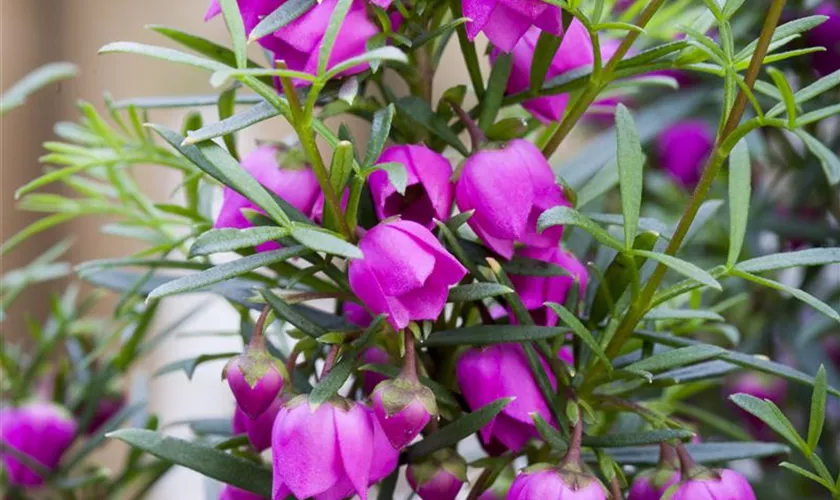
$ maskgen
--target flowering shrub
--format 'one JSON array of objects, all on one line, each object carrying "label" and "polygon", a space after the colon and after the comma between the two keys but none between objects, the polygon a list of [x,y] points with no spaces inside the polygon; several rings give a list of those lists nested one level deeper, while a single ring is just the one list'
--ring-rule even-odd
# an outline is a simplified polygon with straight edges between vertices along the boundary
[{"label": "flowering shrub", "polygon": [[[408,498],[408,487],[423,499],[657,499],[840,498],[838,335],[840,331],[840,173],[837,90],[840,85],[840,9],[835,2],[608,0],[217,0],[206,13],[207,22],[224,22],[230,35],[229,48],[172,28],[152,28],[182,49],[115,41],[100,52],[136,54],[206,70],[219,95],[106,100],[105,114],[81,102],[79,123],[60,123],[42,161],[52,168],[17,191],[21,208],[51,214],[3,243],[4,254],[32,235],[83,215],[106,214],[116,219],[102,229],[143,243],[137,255],[70,266],[58,260],[69,245],[61,243],[26,267],[3,275],[3,312],[28,285],[73,274],[99,289],[83,296],[75,284],[53,300],[49,319],[32,323],[25,345],[3,340],[1,356],[0,452],[4,497],[128,498],[142,495],[175,464],[219,482],[219,499]],[[241,352],[205,354],[162,367],[156,375],[210,369],[208,361],[227,360],[222,372],[237,409],[224,422],[190,421],[191,438],[173,437],[146,408],[142,388],[129,371],[199,309],[150,334],[162,300],[191,292],[221,296],[241,319]],[[162,165],[183,177],[173,200],[153,200],[136,187],[134,165]],[[2,95],[3,113],[23,104],[28,94],[74,71],[62,64],[44,67]],[[278,116],[296,132],[292,141],[270,136],[256,149],[236,137],[241,130]],[[106,439],[130,444],[123,466],[100,467],[89,457]],[[154,123],[157,107],[186,109],[180,132]],[[119,294],[111,315],[100,317],[92,310],[107,289]],[[470,82],[443,89],[438,75],[463,70]],[[464,65],[453,68],[442,62],[445,49],[459,47]],[[264,65],[248,59],[248,46],[257,43],[270,57]],[[217,105],[219,120],[206,124],[194,108]],[[353,133],[345,119],[352,116],[369,124]],[[54,182],[68,187],[61,195],[41,191]]]}]

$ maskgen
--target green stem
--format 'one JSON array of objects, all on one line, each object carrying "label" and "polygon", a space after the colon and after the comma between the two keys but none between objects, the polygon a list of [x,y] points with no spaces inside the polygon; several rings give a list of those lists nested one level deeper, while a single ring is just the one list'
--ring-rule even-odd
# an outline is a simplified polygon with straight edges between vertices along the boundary
[{"label": "green stem", "polygon": [[[589,84],[584,92],[576,101],[557,129],[542,149],[543,154],[547,159],[553,154],[608,82],[612,73],[640,34],[640,31],[629,31],[618,48],[599,75],[593,74]],[[643,29],[666,0],[652,0],[641,14],[637,22],[638,27]]]},{"label": "green stem", "polygon": [[[722,147],[726,140],[737,128],[747,104],[747,97],[742,89],[739,93],[713,152],[706,165],[700,180],[670,242],[665,250],[666,254],[673,256],[678,252],[699,209],[706,198],[713,182],[728,155],[727,151]],[[655,293],[667,270],[666,266],[659,264],[643,289],[639,299],[635,302],[623,319],[606,350],[606,354],[612,359],[619,353],[632,334],[633,330],[645,314]],[[786,0],[773,0],[759,38],[759,42],[748,69],[745,81],[747,88],[752,89],[757,77]],[[594,378],[585,385],[585,389],[591,389],[594,383]]]},{"label": "green stem", "polygon": [[[459,43],[468,71],[473,88],[479,101],[483,99],[485,91],[483,78],[481,72],[475,45],[469,41],[466,31],[465,24],[460,24],[456,30],[458,35]],[[455,19],[463,17],[461,0],[450,0],[450,5]]]}]

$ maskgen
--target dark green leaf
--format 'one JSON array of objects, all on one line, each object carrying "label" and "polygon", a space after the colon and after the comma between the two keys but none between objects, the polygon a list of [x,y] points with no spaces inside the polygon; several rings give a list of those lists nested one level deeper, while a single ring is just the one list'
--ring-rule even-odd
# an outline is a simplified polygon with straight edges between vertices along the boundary
[{"label": "dark green leaf", "polygon": [[546,211],[539,217],[537,227],[540,232],[557,225],[569,225],[581,227],[601,243],[617,250],[623,250],[623,245],[610,235],[602,228],[594,222],[570,207],[558,206]]},{"label": "dark green leaf", "polygon": [[744,410],[756,417],[769,426],[789,442],[805,453],[807,445],[797,433],[795,429],[788,419],[783,415],[776,405],[768,400],[763,400],[748,394],[739,393],[728,397],[731,401]]},{"label": "dark green leaf", "polygon": [[502,267],[506,273],[510,275],[529,276],[543,276],[547,277],[554,276],[571,276],[568,270],[558,265],[548,262],[515,255],[510,261],[502,263]]},{"label": "dark green leaf", "polygon": [[334,365],[327,375],[314,388],[310,394],[309,400],[310,404],[316,406],[325,402],[335,395],[344,384],[352,373],[356,360],[356,352],[352,350],[346,353],[340,361]]},{"label": "dark green leaf", "polygon": [[514,293],[514,291],[508,287],[497,283],[486,283],[473,283],[454,287],[449,290],[448,302],[468,302]]},{"label": "dark green leaf", "polygon": [[407,96],[398,100],[395,104],[401,116],[424,127],[427,131],[438,137],[446,143],[451,146],[464,156],[469,156],[469,151],[460,140],[446,122],[436,115],[427,102],[423,99],[417,96]]},{"label": "dark green leaf", "polygon": [[389,136],[394,115],[396,111],[393,103],[379,110],[374,114],[371,127],[371,135],[368,141],[364,157],[364,167],[368,167],[374,164],[380,156]]},{"label": "dark green leaf", "polygon": [[[226,67],[237,67],[236,56],[233,51],[226,47],[201,37],[183,31],[178,29],[160,25],[149,25],[148,28],[196,52],[222,64]],[[262,66],[253,61],[248,60],[248,67],[257,68]],[[272,80],[265,78],[264,82],[270,85]]]},{"label": "dark green leaf", "polygon": [[735,267],[742,272],[757,273],[803,266],[816,266],[834,264],[840,263],[840,248],[812,248],[799,251],[775,254],[759,257],[741,262]]},{"label": "dark green leaf", "polygon": [[254,247],[263,243],[279,239],[289,235],[289,231],[284,228],[269,226],[241,229],[233,229],[229,228],[209,230],[198,237],[190,248],[189,257],[208,255],[215,253],[232,251],[237,249]]},{"label": "dark green leaf", "polygon": [[716,346],[705,344],[700,345],[693,345],[655,354],[638,362],[631,364],[624,369],[627,371],[641,371],[654,373],[664,371],[676,367],[680,367],[707,360],[720,357],[727,351]]},{"label": "dark green leaf", "polygon": [[[794,94],[795,100],[797,105],[801,105],[824,93],[840,84],[840,69],[834,72],[821,78],[815,82],[805,87]],[[780,103],[765,114],[769,117],[773,117],[785,110],[785,103]]]},{"label": "dark green leaf", "polygon": [[201,290],[206,287],[241,275],[257,269],[288,260],[288,259],[302,255],[308,251],[304,246],[296,246],[252,255],[230,262],[218,265],[200,273],[185,276],[166,283],[156,288],[149,293],[149,299],[161,298],[171,295]]},{"label": "dark green leaf", "polygon": [[789,294],[801,301],[809,305],[815,309],[838,322],[840,322],[840,313],[827,304],[818,299],[812,295],[804,291],[786,284],[736,270],[732,274],[734,275],[753,282],[765,287],[775,289]]},{"label": "dark green leaf", "polygon": [[717,290],[722,290],[721,285],[711,274],[691,263],[666,254],[642,250],[635,250],[635,254],[655,260],[681,274],[698,282]]},{"label": "dark green leaf", "polygon": [[509,404],[514,398],[502,398],[462,417],[423,439],[419,442],[408,447],[406,451],[409,459],[413,461],[426,456],[442,448],[453,446],[482,428]]},{"label": "dark green leaf", "polygon": [[796,129],[792,132],[802,140],[814,156],[816,156],[823,168],[829,185],[834,186],[840,183],[840,159],[835,152],[832,151],[815,137],[800,129]]},{"label": "dark green leaf", "polygon": [[603,363],[608,372],[612,370],[612,365],[601,346],[594,337],[578,318],[562,305],[554,303],[548,302],[545,305],[553,310],[559,317],[561,321],[571,328],[575,335],[580,338],[583,342]]},{"label": "dark green leaf", "polygon": [[647,320],[697,320],[724,321],[724,318],[719,314],[715,312],[707,310],[685,309],[678,309],[658,308],[650,311],[643,318]]},{"label": "dark green leaf", "polygon": [[234,456],[217,449],[176,438],[166,436],[158,432],[140,429],[123,429],[110,434],[109,437],[118,439],[136,448],[162,459],[198,472],[206,476],[267,498],[272,495],[272,475],[270,470],[245,459]]},{"label": "dark green leaf", "polygon": [[260,293],[267,303],[274,311],[277,316],[282,319],[293,325],[305,333],[313,337],[318,337],[326,334],[328,330],[303,314],[284,300],[267,289],[261,289]]},{"label": "dark green leaf", "polygon": [[521,342],[533,340],[550,339],[569,332],[564,328],[547,327],[528,325],[479,325],[435,332],[426,339],[423,344],[427,346],[462,345],[489,345],[501,343]]},{"label": "dark green leaf", "polygon": [[530,75],[530,87],[532,92],[536,92],[541,89],[551,64],[562,42],[562,36],[559,37],[545,31],[541,31],[533,53]]},{"label": "dark green leaf", "polygon": [[[723,464],[735,460],[766,457],[786,454],[790,451],[786,446],[777,443],[749,442],[737,441],[739,442],[720,442],[712,443],[686,444],[685,447],[695,461],[702,464]],[[606,451],[620,464],[655,465],[659,460],[659,446],[641,446],[634,447],[611,449]]]},{"label": "dark green leaf", "polygon": [[640,139],[631,112],[622,104],[618,104],[616,115],[617,162],[619,175],[622,207],[624,222],[625,249],[631,249],[636,235],[642,194],[644,158],[641,147]]},{"label": "dark green leaf", "polygon": [[318,75],[323,75],[327,70],[330,58],[340,30],[352,4],[352,0],[338,0],[333,10],[326,30],[321,41],[318,62]]},{"label": "dark green leaf", "polygon": [[197,367],[206,362],[224,359],[229,359],[240,354],[239,352],[224,352],[226,353],[208,354],[203,354],[194,358],[190,358],[176,361],[167,364],[158,369],[154,374],[156,377],[170,373],[182,371],[186,374],[187,378],[191,380]]},{"label": "dark green leaf", "polygon": [[694,432],[688,430],[676,429],[662,429],[656,430],[598,436],[584,436],[582,444],[587,447],[600,448],[621,448],[626,447],[660,443],[665,441],[676,440],[686,441],[695,436]]},{"label": "dark green leaf", "polygon": [[557,452],[564,452],[568,447],[567,443],[563,438],[559,431],[545,420],[538,412],[532,412],[530,415],[542,439]]},{"label": "dark green leaf", "polygon": [[291,237],[312,250],[325,252],[334,255],[346,257],[352,259],[362,259],[363,255],[360,249],[356,246],[342,239],[333,233],[326,230],[309,225],[305,225],[297,223],[292,223]]},{"label": "dark green leaf", "polygon": [[348,141],[340,141],[334,150],[329,172],[330,180],[334,192],[338,193],[342,193],[353,171],[354,151],[354,147],[352,143]]},{"label": "dark green leaf", "polygon": [[308,11],[316,4],[316,0],[289,0],[281,5],[270,14],[266,16],[254,27],[249,36],[248,42],[251,43],[257,40],[273,33],[297,19]]},{"label": "dark green leaf", "polygon": [[496,59],[492,67],[485,94],[481,102],[481,109],[478,121],[479,128],[484,131],[488,130],[493,124],[501,106],[513,64],[513,58],[511,54],[500,53]]},{"label": "dark green leaf", "polygon": [[741,140],[732,151],[730,159],[729,199],[730,221],[730,243],[726,265],[730,267],[736,264],[740,255],[747,227],[749,213],[751,190],[751,168],[749,151],[746,140]]},{"label": "dark green leaf", "polygon": [[379,163],[371,167],[370,170],[382,170],[386,172],[389,181],[394,187],[399,194],[404,195],[407,188],[408,178],[408,173],[404,164],[396,162],[387,162],[385,163]]},{"label": "dark green leaf", "polygon": [[188,132],[188,136],[185,140],[186,145],[193,144],[230,134],[279,115],[279,111],[269,103],[265,101],[260,101],[255,105],[248,109],[235,114],[218,122],[207,125],[197,130]]},{"label": "dark green leaf", "polygon": [[827,374],[825,368],[821,365],[815,378],[815,382],[811,402],[807,444],[810,451],[816,452],[823,429],[825,419],[827,392]]}]

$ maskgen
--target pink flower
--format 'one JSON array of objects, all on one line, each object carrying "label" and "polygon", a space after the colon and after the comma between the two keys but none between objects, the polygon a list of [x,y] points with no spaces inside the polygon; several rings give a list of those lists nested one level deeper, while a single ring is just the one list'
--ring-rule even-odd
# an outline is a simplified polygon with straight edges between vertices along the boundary
[{"label": "pink flower", "polygon": [[555,326],[558,322],[558,317],[553,310],[543,305],[547,302],[552,302],[564,305],[568,294],[577,281],[578,287],[578,297],[582,299],[586,289],[588,280],[587,268],[570,253],[558,247],[541,248],[535,247],[525,247],[518,251],[517,255],[554,264],[566,270],[571,275],[553,276],[529,276],[511,275],[510,277],[515,289],[520,296],[526,308],[530,310],[536,324],[546,326]]},{"label": "pink flower", "polygon": [[436,320],[445,306],[449,287],[458,282],[466,274],[466,270],[438,241],[428,229],[414,222],[399,220],[381,223],[366,233],[358,244],[364,255],[363,259],[352,260],[349,265],[349,279],[351,288],[373,314],[389,314],[389,321],[396,330],[404,328],[413,320]]},{"label": "pink flower", "polygon": [[387,148],[379,158],[378,163],[396,162],[404,164],[408,179],[407,186],[404,194],[400,194],[389,180],[387,172],[380,170],[376,171],[369,177],[369,185],[377,215],[381,219],[400,215],[403,219],[416,222],[430,229],[434,228],[433,219],[446,220],[451,211],[454,188],[450,181],[452,166],[446,158],[423,145],[401,145]]},{"label": "pink flower", "polygon": [[361,327],[366,327],[370,325],[372,319],[369,313],[361,306],[355,303],[348,302],[343,305],[343,315],[346,320]]},{"label": "pink flower", "polygon": [[658,136],[657,142],[660,164],[672,178],[688,189],[693,189],[699,180],[705,163],[712,151],[715,140],[715,133],[707,123],[699,120],[687,120],[673,125]]},{"label": "pink flower", "polygon": [[669,500],[755,500],[756,497],[747,479],[738,472],[728,469],[713,471],[706,471],[696,475],[669,488]]},{"label": "pink flower", "polygon": [[[320,188],[316,177],[309,167],[297,168],[282,168],[277,161],[278,148],[271,146],[262,146],[243,158],[242,167],[269,190],[305,214],[311,215],[315,203],[320,193]],[[222,206],[214,226],[218,228],[245,228],[252,227],[252,223],[241,213],[242,209],[248,209],[265,213],[249,200],[229,187],[224,187]],[[258,246],[257,251],[276,250],[280,246],[272,241]]]},{"label": "pink flower", "polygon": [[464,459],[449,449],[444,449],[435,453],[423,462],[410,464],[406,472],[406,477],[410,486],[422,500],[455,500],[458,494],[466,480],[466,463]]},{"label": "pink flower", "polygon": [[283,407],[278,415],[274,425],[272,437],[273,472],[273,499],[282,500],[292,493],[298,498],[313,498],[317,500],[337,500],[356,494],[366,500],[368,487],[391,473],[397,464],[398,452],[388,444],[371,411],[358,403],[341,398],[335,398],[314,408],[306,396],[299,396]]},{"label": "pink flower", "polygon": [[[580,21],[575,19],[569,27],[550,65],[546,78],[546,81],[575,68],[593,64],[593,47],[588,33]],[[506,91],[509,95],[525,91],[531,87],[531,69],[535,48],[541,32],[535,28],[530,28],[514,47],[512,52],[513,64]],[[541,121],[545,123],[560,120],[563,116],[569,97],[567,93],[526,100],[522,103],[523,107]],[[491,54],[491,61],[495,61],[501,51],[497,50]]]},{"label": "pink flower", "polygon": [[493,44],[504,52],[511,52],[516,44],[525,34],[531,26],[535,26],[543,30],[558,36],[563,33],[561,18],[561,12],[559,8],[539,0],[462,0],[463,14],[472,20],[465,25],[468,37],[471,41],[482,31]]},{"label": "pink flower", "polygon": [[253,419],[265,412],[277,397],[284,384],[283,376],[274,364],[273,360],[267,352],[259,352],[249,347],[243,354],[232,359],[225,368],[224,374],[238,406],[249,417]]},{"label": "pink flower", "polygon": [[[464,397],[470,409],[474,411],[501,398],[516,397],[506,407],[479,432],[482,442],[495,448],[499,444],[510,450],[519,450],[532,438],[540,438],[530,414],[536,412],[548,422],[553,422],[553,418],[534,378],[522,347],[518,344],[498,344],[489,347],[472,349],[463,354],[457,363],[456,376]],[[547,364],[542,363],[552,384],[556,388],[556,382]]]},{"label": "pink flower", "polygon": [[379,423],[391,443],[395,449],[401,449],[411,443],[433,417],[437,417],[438,411],[434,394],[415,378],[400,376],[394,379],[383,381],[374,390],[371,397],[374,412]]},{"label": "pink flower", "polygon": [[607,500],[607,491],[597,478],[579,470],[568,470],[539,464],[519,474],[514,481],[508,493],[507,500]]},{"label": "pink flower", "polygon": [[[17,407],[5,406],[0,411],[0,443],[30,458],[50,471],[56,470],[63,455],[73,442],[77,429],[77,423],[70,413],[62,407],[50,402],[36,401]],[[45,480],[38,473],[22,463],[10,453],[0,453],[9,483],[16,486],[29,487],[39,487]]]},{"label": "pink flower", "polygon": [[219,500],[263,500],[264,497],[226,484],[220,493]]},{"label": "pink flower", "polygon": [[814,11],[814,15],[823,15],[829,17],[824,23],[803,34],[809,46],[825,46],[826,51],[812,54],[814,67],[820,75],[827,75],[840,69],[840,9],[835,2],[823,1]]},{"label": "pink flower", "polygon": [[514,244],[520,242],[533,247],[552,247],[557,245],[563,233],[563,226],[555,226],[539,234],[536,229],[537,220],[544,211],[557,206],[568,204],[548,163],[537,147],[527,141],[518,139],[512,141],[501,149],[490,149],[479,151],[466,160],[456,188],[456,202],[460,211],[475,210],[468,223],[485,244],[504,258],[510,259],[514,252]]},{"label": "pink flower", "polygon": [[262,452],[271,446],[271,439],[273,424],[283,404],[283,397],[277,397],[266,410],[253,419],[247,416],[241,408],[237,407],[235,411],[234,420],[234,432],[237,434],[247,433],[249,441],[258,452]]}]

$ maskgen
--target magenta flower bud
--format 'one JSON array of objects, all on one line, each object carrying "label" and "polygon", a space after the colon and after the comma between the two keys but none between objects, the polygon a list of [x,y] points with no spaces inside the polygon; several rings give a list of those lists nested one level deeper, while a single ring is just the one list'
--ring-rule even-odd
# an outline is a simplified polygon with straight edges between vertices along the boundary
[{"label": "magenta flower bud", "polygon": [[125,397],[119,393],[105,395],[100,399],[93,416],[90,422],[85,430],[85,434],[90,435],[95,433],[114,416],[121,411],[125,404]]},{"label": "magenta flower bud", "polygon": [[[472,349],[463,354],[457,363],[456,376],[464,397],[470,409],[474,411],[501,398],[516,397],[503,410],[480,430],[479,434],[485,445],[501,445],[511,450],[520,450],[531,438],[539,438],[539,434],[530,415],[536,412],[548,422],[553,422],[553,418],[534,378],[522,347],[518,344],[498,344],[480,349]],[[556,387],[556,381],[546,363],[542,363],[553,386]]]},{"label": "magenta flower bud", "polygon": [[373,314],[388,314],[391,325],[398,330],[403,329],[413,320],[436,320],[445,306],[449,287],[459,282],[467,270],[444,248],[428,229],[414,222],[398,220],[382,222],[366,233],[358,244],[364,255],[363,259],[352,260],[349,265],[349,279],[352,290]]},{"label": "magenta flower bud", "polygon": [[[338,2],[337,0],[325,0],[315,4],[304,14],[273,33],[258,39],[261,46],[274,53],[275,59],[282,60],[293,70],[316,74],[320,49],[332,14]],[[355,0],[352,5],[340,29],[331,54],[328,67],[332,67],[341,62],[365,53],[367,40],[380,32],[375,23],[368,17],[364,0]],[[249,35],[255,26],[267,15],[283,4],[285,0],[238,0],[246,30]],[[342,76],[356,74],[368,68],[368,64],[360,64],[343,72]],[[222,12],[215,0],[204,18],[209,19]],[[297,79],[296,84],[300,85],[309,83]]]},{"label": "magenta flower bud", "polygon": [[671,177],[687,189],[692,189],[696,185],[700,178],[704,164],[711,153],[715,140],[715,132],[706,122],[695,120],[687,120],[673,125],[658,136],[657,142],[660,164]]},{"label": "magenta flower bud", "polygon": [[284,378],[271,356],[263,349],[248,346],[244,353],[230,360],[224,370],[224,375],[232,391],[237,404],[249,418],[255,419],[268,409],[280,392],[284,384]]},{"label": "magenta flower bud", "polygon": [[273,499],[283,499],[292,494],[299,498],[313,498],[317,500],[331,500],[345,498],[355,494],[366,500],[369,485],[390,473],[397,464],[398,452],[378,437],[376,420],[369,409],[353,401],[338,397],[316,407],[310,404],[307,396],[303,395],[292,400],[281,409],[275,421],[272,436],[273,476]]},{"label": "magenta flower bud", "polygon": [[238,436],[247,433],[247,425],[250,419],[242,410],[238,405],[236,405],[234,411],[231,423],[233,434]]},{"label": "magenta flower bud", "polygon": [[394,379],[381,382],[374,390],[371,397],[373,408],[378,421],[392,445],[396,449],[401,449],[409,444],[423,429],[430,420],[438,415],[438,411],[434,395],[431,390],[414,378],[400,376]]},{"label": "magenta flower bud", "polygon": [[823,1],[814,11],[814,15],[823,15],[829,17],[825,22],[803,34],[809,46],[820,46],[825,47],[827,51],[812,54],[814,67],[820,75],[827,75],[840,69],[840,6],[831,1]]},{"label": "magenta flower bud", "polygon": [[[309,167],[284,168],[279,165],[277,157],[279,150],[272,146],[262,146],[245,157],[242,161],[242,167],[269,190],[305,214],[310,215],[321,191],[316,177]],[[221,209],[213,227],[218,228],[249,228],[253,225],[242,213],[243,208],[265,213],[249,200],[229,187],[224,187]],[[257,251],[265,251],[279,248],[278,243],[268,242],[257,246]]]},{"label": "magenta flower bud", "polygon": [[569,205],[556,181],[550,166],[537,147],[527,141],[518,139],[510,142],[503,148],[482,150],[469,157],[465,162],[456,189],[456,200],[458,208],[463,212],[475,210],[468,223],[485,244],[504,258],[510,259],[514,252],[514,244],[518,242],[537,247],[552,247],[557,245],[562,236],[563,226],[552,227],[540,234],[536,229],[537,220],[544,211],[560,205]]},{"label": "magenta flower bud", "polygon": [[[379,347],[373,346],[365,349],[362,354],[362,359],[365,364],[387,364],[392,361],[388,353]],[[362,373],[363,390],[365,394],[370,394],[375,390],[376,386],[387,379],[386,376],[374,371],[367,370]]]},{"label": "magenta flower bud", "polygon": [[[77,429],[77,423],[70,413],[62,407],[51,402],[35,401],[19,407],[6,406],[0,409],[0,443],[30,458],[50,471],[56,470],[63,455],[73,442]],[[9,483],[14,486],[27,487],[36,487],[43,484],[44,478],[37,472],[20,461],[12,453],[0,453]]]},{"label": "magenta flower bud", "polygon": [[233,422],[234,434],[247,434],[249,441],[258,452],[262,452],[271,446],[271,440],[273,425],[277,415],[283,404],[283,395],[275,399],[267,409],[254,419],[249,418],[238,406],[235,410]]},{"label": "magenta flower bud", "polygon": [[656,468],[641,472],[636,476],[628,493],[627,500],[659,500],[670,486],[679,482],[681,474],[679,469],[680,463],[677,459],[674,448],[666,444],[660,444],[660,461]]},{"label": "magenta flower bud", "polygon": [[[788,386],[787,380],[778,377],[774,377],[758,372],[745,372],[738,375],[729,381],[724,387],[725,396],[740,393],[745,393],[761,399],[767,399],[780,406],[785,402]],[[776,434],[760,419],[738,407],[736,410],[753,435],[762,440],[772,440]]]},{"label": "magenta flower bud", "polygon": [[672,485],[667,491],[665,498],[672,500],[755,500],[756,496],[751,486],[745,477],[736,471],[727,469],[713,471],[705,470],[692,476],[687,480]]},{"label": "magenta flower bud", "polygon": [[448,449],[443,449],[435,453],[429,458],[423,462],[409,465],[406,472],[406,477],[410,486],[422,500],[455,500],[467,478],[466,473],[466,461],[456,453]]},{"label": "magenta flower bud", "polygon": [[[546,81],[575,68],[593,64],[593,50],[591,40],[587,31],[580,21],[574,19],[568,28],[546,74]],[[513,64],[506,90],[507,94],[515,94],[530,89],[531,67],[537,42],[541,32],[535,28],[530,28],[514,47],[512,52]],[[558,94],[523,101],[522,106],[539,120],[547,123],[561,120],[569,98],[569,94]],[[491,61],[494,63],[501,51],[496,49],[491,55]]]},{"label": "magenta flower bud", "polygon": [[372,319],[369,313],[361,306],[352,302],[346,302],[343,306],[343,315],[346,320],[361,327],[366,327],[370,325]]},{"label": "magenta flower bud", "polygon": [[257,494],[246,491],[226,484],[220,493],[219,500],[262,500],[265,498]]},{"label": "magenta flower bud", "polygon": [[516,44],[525,34],[532,25],[540,29],[558,36],[563,33],[560,8],[538,0],[462,0],[463,15],[472,20],[466,23],[466,28],[468,39],[472,40],[482,31],[494,45],[505,52],[511,52]]},{"label": "magenta flower bud", "polygon": [[369,185],[376,212],[380,220],[399,215],[402,219],[416,222],[430,229],[434,228],[434,219],[447,220],[451,211],[454,188],[450,181],[453,171],[450,162],[442,155],[422,145],[400,145],[387,148],[379,158],[378,163],[398,162],[404,165],[407,175],[407,186],[404,194],[400,194],[388,178],[388,174],[382,170],[375,171],[369,178]]},{"label": "magenta flower bud", "polygon": [[541,248],[535,247],[524,247],[518,251],[517,255],[554,264],[566,270],[571,275],[553,276],[529,276],[511,275],[510,278],[525,307],[529,310],[537,325],[548,326],[555,326],[558,322],[558,317],[552,309],[544,306],[547,301],[565,305],[568,294],[577,282],[579,299],[583,299],[588,281],[587,268],[570,253],[558,247]]},{"label": "magenta flower bud", "polygon": [[555,467],[544,464],[538,464],[525,470],[516,477],[508,493],[507,500],[606,500],[607,496],[606,489],[595,476],[587,473],[577,466]]}]

